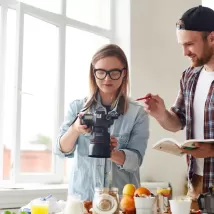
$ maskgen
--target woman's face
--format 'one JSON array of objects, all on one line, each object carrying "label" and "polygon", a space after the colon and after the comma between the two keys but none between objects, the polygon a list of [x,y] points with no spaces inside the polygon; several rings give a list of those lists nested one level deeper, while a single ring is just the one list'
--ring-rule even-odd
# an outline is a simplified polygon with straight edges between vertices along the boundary
[{"label": "woman's face", "polygon": [[122,64],[118,58],[114,57],[107,57],[100,59],[94,66],[94,71],[95,79],[96,83],[99,88],[101,92],[101,93],[106,94],[112,95],[114,96],[121,85],[124,77],[126,74],[126,69],[124,69],[124,65]]}]

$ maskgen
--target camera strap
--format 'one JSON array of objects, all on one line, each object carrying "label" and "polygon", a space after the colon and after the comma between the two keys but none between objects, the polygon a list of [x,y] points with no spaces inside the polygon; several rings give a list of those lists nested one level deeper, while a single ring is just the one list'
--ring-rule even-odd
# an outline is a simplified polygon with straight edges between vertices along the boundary
[{"label": "camera strap", "polygon": [[80,112],[82,112],[86,111],[89,107],[84,107],[84,108],[80,110],[77,114],[77,115],[74,120],[71,124],[70,126],[74,124],[77,119]]}]

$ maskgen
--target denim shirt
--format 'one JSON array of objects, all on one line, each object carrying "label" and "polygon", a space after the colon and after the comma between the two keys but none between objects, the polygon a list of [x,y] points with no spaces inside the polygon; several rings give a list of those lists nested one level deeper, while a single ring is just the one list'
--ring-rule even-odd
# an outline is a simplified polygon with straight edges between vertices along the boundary
[{"label": "denim shirt", "polygon": [[[120,115],[118,119],[114,120],[114,124],[109,129],[110,135],[116,137],[118,141],[117,149],[122,150],[125,154],[125,161],[123,165],[117,165],[109,159],[101,158],[94,158],[88,157],[89,147],[91,137],[90,133],[80,135],[77,140],[74,149],[68,153],[61,152],[60,147],[59,140],[67,131],[81,109],[83,109],[84,103],[84,99],[80,100],[76,100],[70,103],[68,112],[64,122],[60,128],[60,132],[57,141],[55,149],[55,154],[64,157],[73,158],[73,164],[69,180],[68,194],[76,194],[80,195],[82,200],[91,200],[93,199],[95,187],[110,187],[110,186],[119,188],[119,193],[120,195],[125,184],[131,183],[138,187],[140,186],[140,169],[147,146],[147,142],[149,137],[149,120],[148,115],[140,104],[129,99],[128,110],[124,115]],[[99,99],[97,104],[90,109],[92,113],[98,109],[106,111]],[[112,111],[116,111],[115,107]]]}]

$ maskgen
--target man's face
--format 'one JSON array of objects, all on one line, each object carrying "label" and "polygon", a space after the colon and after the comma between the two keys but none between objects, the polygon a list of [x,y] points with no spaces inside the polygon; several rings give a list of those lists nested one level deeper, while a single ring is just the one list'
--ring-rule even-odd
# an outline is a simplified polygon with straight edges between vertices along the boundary
[{"label": "man's face", "polygon": [[178,30],[176,31],[178,43],[182,46],[183,50],[184,56],[188,56],[190,58],[193,67],[203,66],[203,65],[208,63],[213,55],[214,52],[213,49],[212,45],[209,43],[207,38],[203,38],[201,32],[185,30]]}]

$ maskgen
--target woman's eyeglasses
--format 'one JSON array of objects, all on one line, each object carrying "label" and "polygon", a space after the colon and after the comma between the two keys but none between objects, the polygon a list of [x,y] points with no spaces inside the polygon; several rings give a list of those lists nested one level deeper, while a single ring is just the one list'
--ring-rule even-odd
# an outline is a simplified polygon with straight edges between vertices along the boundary
[{"label": "woman's eyeglasses", "polygon": [[94,69],[94,75],[95,75],[97,79],[102,80],[104,80],[108,74],[109,76],[112,80],[117,80],[121,77],[122,73],[125,68],[121,68],[123,69],[115,69],[107,71],[103,69]]}]

